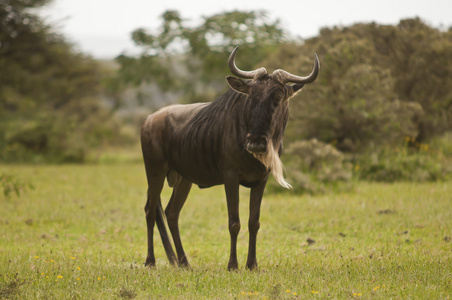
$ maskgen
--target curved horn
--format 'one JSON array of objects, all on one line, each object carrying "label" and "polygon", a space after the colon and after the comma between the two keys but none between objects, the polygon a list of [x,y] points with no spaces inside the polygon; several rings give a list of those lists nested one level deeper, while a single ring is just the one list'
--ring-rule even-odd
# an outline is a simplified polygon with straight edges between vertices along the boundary
[{"label": "curved horn", "polygon": [[236,66],[235,61],[235,56],[239,46],[237,46],[232,52],[230,55],[228,62],[229,68],[232,74],[233,74],[239,77],[247,79],[256,79],[261,77],[267,73],[266,69],[262,67],[256,70],[250,71],[245,71],[241,70]]},{"label": "curved horn", "polygon": [[297,76],[290,73],[281,69],[274,71],[272,75],[276,77],[285,83],[291,82],[292,83],[306,84],[315,81],[319,73],[320,64],[319,61],[317,54],[314,54],[315,58],[314,62],[314,66],[312,71],[308,76],[304,77]]}]

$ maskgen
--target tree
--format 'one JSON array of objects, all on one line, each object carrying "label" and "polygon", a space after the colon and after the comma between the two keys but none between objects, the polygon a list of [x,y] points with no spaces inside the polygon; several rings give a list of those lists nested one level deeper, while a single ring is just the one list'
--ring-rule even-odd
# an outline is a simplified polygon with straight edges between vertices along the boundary
[{"label": "tree", "polygon": [[241,56],[237,59],[242,69],[252,68],[280,45],[288,36],[280,26],[278,21],[270,21],[264,12],[260,11],[241,12],[237,11],[227,12],[204,18],[199,26],[189,27],[177,11],[167,11],[162,16],[162,25],[155,35],[144,29],[138,29],[132,33],[132,38],[137,45],[142,47],[143,51],[139,57],[134,57],[122,55],[117,58],[117,62],[121,65],[118,81],[137,86],[143,83],[155,82],[164,91],[183,91],[183,99],[188,102],[207,100],[211,101],[210,97],[225,88],[224,77],[229,71],[226,63],[228,55],[236,45],[242,45]]},{"label": "tree", "polygon": [[418,18],[401,20],[397,26],[378,26],[373,24],[368,31],[382,62],[388,65],[395,79],[394,89],[400,100],[420,104],[425,112],[421,121],[419,134],[416,138],[418,142],[427,140],[452,128],[452,30],[445,32],[431,27]]},{"label": "tree", "polygon": [[83,161],[87,148],[98,144],[105,134],[112,132],[110,117],[100,103],[102,71],[93,59],[73,50],[71,45],[66,42],[62,36],[56,33],[31,10],[51,2],[46,0],[7,0],[0,3],[0,149],[2,159],[6,161],[22,160]]},{"label": "tree", "polygon": [[384,26],[373,23],[367,24],[357,24],[342,28],[336,27],[322,29],[319,36],[305,41],[303,44],[287,44],[282,46],[261,64],[271,68],[282,67],[293,73],[302,74],[307,73],[312,64],[312,53],[316,52],[320,55],[321,71],[318,80],[306,89],[300,99],[293,99],[291,105],[291,118],[287,134],[288,140],[317,138],[324,142],[335,144],[341,151],[360,151],[372,145],[402,144],[407,136],[413,137],[416,143],[429,139],[452,127],[452,78],[452,48],[450,31],[442,32],[428,26],[418,19],[403,20],[396,26]]}]

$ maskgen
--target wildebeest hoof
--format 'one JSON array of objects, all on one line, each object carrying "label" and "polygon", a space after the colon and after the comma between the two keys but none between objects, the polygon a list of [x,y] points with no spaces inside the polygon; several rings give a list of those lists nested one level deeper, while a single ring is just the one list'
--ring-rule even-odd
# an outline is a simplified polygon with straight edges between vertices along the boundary
[{"label": "wildebeest hoof", "polygon": [[146,258],[145,267],[155,267],[155,260],[147,259]]},{"label": "wildebeest hoof", "polygon": [[258,268],[258,267],[257,263],[250,263],[248,264],[247,262],[246,268],[251,271],[257,270]]},{"label": "wildebeest hoof", "polygon": [[189,264],[187,259],[185,259],[181,260],[178,264],[179,267],[181,268],[190,269],[191,267],[191,265]]},{"label": "wildebeest hoof", "polygon": [[228,265],[228,271],[237,271],[238,269],[238,263],[236,262],[230,262]]}]

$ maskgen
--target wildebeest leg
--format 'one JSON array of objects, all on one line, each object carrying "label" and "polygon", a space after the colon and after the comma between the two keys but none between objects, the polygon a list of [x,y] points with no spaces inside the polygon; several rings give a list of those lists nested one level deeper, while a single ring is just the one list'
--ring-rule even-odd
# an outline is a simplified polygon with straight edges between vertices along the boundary
[{"label": "wildebeest leg", "polygon": [[164,218],[164,214],[161,202],[160,200],[159,202],[156,214],[156,223],[161,237],[162,243],[163,245],[168,258],[171,265],[176,265],[177,261],[177,259],[172,247],[171,242],[166,229],[166,226]]},{"label": "wildebeest leg", "polygon": [[229,180],[225,182],[225,187],[227,202],[228,213],[229,225],[229,229],[231,242],[230,247],[230,256],[228,266],[228,270],[234,270],[238,268],[237,254],[236,250],[237,244],[237,237],[241,227],[240,223],[239,214],[239,188],[238,175],[237,177]]},{"label": "wildebeest leg", "polygon": [[256,251],[256,244],[257,234],[260,227],[259,219],[260,217],[260,210],[263,193],[266,185],[266,180],[258,185],[258,186],[251,188],[250,197],[250,211],[248,227],[249,227],[249,243],[248,256],[247,260],[246,267],[251,270],[257,268]]},{"label": "wildebeest leg", "polygon": [[170,200],[165,210],[169,228],[171,232],[177,253],[179,266],[190,267],[184,251],[181,240],[179,232],[178,221],[180,212],[186,200],[191,188],[192,183],[184,179],[182,179],[180,183],[175,186]]},{"label": "wildebeest leg", "polygon": [[157,207],[160,200],[160,195],[163,185],[165,178],[165,174],[159,175],[161,176],[148,174],[148,195],[147,202],[145,208],[147,228],[148,247],[148,251],[145,266],[155,266],[155,260],[153,242],[153,237],[154,227],[156,219]]}]

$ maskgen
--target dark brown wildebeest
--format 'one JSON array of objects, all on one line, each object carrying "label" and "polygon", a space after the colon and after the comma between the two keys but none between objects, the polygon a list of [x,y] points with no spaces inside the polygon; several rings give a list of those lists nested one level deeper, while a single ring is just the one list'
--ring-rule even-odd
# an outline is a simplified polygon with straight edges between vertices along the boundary
[{"label": "dark brown wildebeest", "polygon": [[[148,252],[146,262],[146,266],[154,266],[153,229],[156,222],[167,255],[171,264],[177,263],[181,266],[189,266],[180,238],[178,223],[179,214],[185,202],[193,183],[203,188],[224,184],[226,194],[231,244],[228,269],[238,269],[236,250],[237,238],[241,226],[239,218],[239,185],[251,188],[250,197],[249,234],[249,250],[246,266],[249,270],[257,268],[256,253],[256,237],[260,225],[259,221],[261,201],[270,171],[281,186],[291,188],[283,177],[283,168],[280,158],[284,131],[287,123],[289,101],[305,84],[313,82],[319,73],[319,60],[315,54],[314,68],[310,75],[303,77],[293,75],[283,70],[277,70],[270,74],[263,68],[252,71],[241,71],[235,64],[236,47],[229,57],[229,68],[234,75],[250,80],[245,81],[230,75],[227,80],[231,88],[214,102],[167,106],[147,117],[142,126],[141,137],[142,148],[148,184],[147,202],[145,207],[148,237]],[[176,258],[166,230],[160,196],[165,178],[173,189],[173,193],[165,210],[168,226],[171,232],[177,253]]]}]

